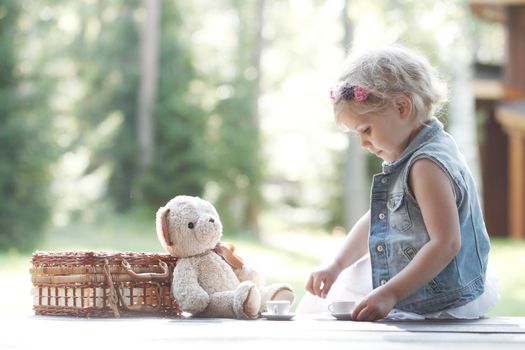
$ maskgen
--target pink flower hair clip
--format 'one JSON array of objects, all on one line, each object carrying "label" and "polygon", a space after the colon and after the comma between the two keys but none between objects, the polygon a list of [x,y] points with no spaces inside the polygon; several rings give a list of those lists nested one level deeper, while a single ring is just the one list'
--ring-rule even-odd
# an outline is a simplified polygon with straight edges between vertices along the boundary
[{"label": "pink flower hair clip", "polygon": [[348,86],[344,84],[336,84],[330,88],[329,92],[329,96],[332,102],[335,103],[341,99],[345,100],[349,100],[353,98],[358,102],[362,102],[367,100],[369,96],[369,91],[362,87],[358,86]]}]

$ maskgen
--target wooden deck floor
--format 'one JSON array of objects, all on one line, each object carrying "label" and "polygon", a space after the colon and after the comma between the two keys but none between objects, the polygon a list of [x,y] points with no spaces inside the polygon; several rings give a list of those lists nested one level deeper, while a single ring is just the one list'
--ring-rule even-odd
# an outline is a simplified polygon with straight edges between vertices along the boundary
[{"label": "wooden deck floor", "polygon": [[87,319],[64,317],[34,316],[30,314],[2,313],[0,319],[0,349],[69,349],[73,350],[84,349],[174,349],[284,349],[292,347],[296,350],[310,349],[314,347],[325,349],[462,349],[525,349],[525,317],[501,318],[491,318],[469,321],[366,322],[338,321],[328,316],[297,316],[291,321],[271,321],[264,319],[249,321],[222,319],[153,318]]}]

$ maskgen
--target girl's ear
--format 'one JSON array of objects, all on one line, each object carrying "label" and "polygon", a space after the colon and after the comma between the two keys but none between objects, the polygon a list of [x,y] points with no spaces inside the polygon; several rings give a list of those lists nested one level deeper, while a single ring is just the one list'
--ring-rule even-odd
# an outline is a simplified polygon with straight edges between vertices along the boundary
[{"label": "girl's ear", "polygon": [[399,113],[402,118],[406,118],[411,116],[412,114],[412,110],[413,106],[412,101],[406,94],[400,94],[400,95],[396,97],[394,102],[395,106]]}]

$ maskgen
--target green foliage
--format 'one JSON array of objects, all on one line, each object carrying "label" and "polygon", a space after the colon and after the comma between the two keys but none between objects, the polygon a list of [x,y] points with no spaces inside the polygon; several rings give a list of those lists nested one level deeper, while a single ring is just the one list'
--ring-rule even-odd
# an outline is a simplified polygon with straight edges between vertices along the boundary
[{"label": "green foliage", "polygon": [[236,68],[236,73],[232,80],[219,82],[219,85],[231,86],[232,96],[219,101],[215,111],[218,116],[219,121],[215,139],[213,159],[214,178],[220,189],[220,193],[215,203],[221,215],[226,232],[230,231],[241,231],[253,235],[258,235],[258,229],[257,217],[259,208],[262,204],[261,185],[262,187],[264,166],[260,152],[260,135],[257,106],[259,95],[260,73],[257,63],[258,56],[256,44],[257,31],[262,29],[256,27],[254,17],[257,13],[254,2],[249,3],[233,1],[239,20],[237,49],[234,63]]},{"label": "green foliage", "polygon": [[[103,165],[110,164],[112,169],[108,185],[108,195],[113,201],[117,210],[122,211],[129,209],[133,204],[133,195],[136,191],[138,153],[135,124],[137,104],[139,64],[138,42],[139,38],[133,12],[139,1],[118,1],[114,2],[79,3],[75,6],[83,15],[78,18],[81,22],[78,34],[68,51],[77,69],[79,78],[85,87],[85,91],[82,101],[76,107],[75,115],[82,132],[75,146],[87,146],[93,153],[87,174]],[[101,138],[93,136],[97,128],[114,115],[121,116],[121,122],[113,138],[105,142],[101,142]],[[99,25],[98,33],[94,35],[88,34],[90,29]],[[103,14],[113,13],[113,16]]]},{"label": "green foliage", "polygon": [[159,89],[155,109],[155,152],[153,162],[141,180],[141,195],[147,206],[158,207],[177,194],[196,195],[202,195],[208,175],[210,155],[210,149],[207,144],[206,137],[207,118],[202,109],[189,94],[190,84],[196,77],[189,50],[190,42],[184,39],[186,37],[181,29],[181,15],[175,5],[171,2],[162,2],[161,34],[160,43]]},{"label": "green foliage", "polygon": [[331,152],[331,157],[333,161],[335,172],[331,181],[326,181],[326,194],[328,198],[327,207],[329,215],[323,226],[327,232],[331,232],[336,227],[345,227],[345,212],[343,183],[344,169],[344,156],[342,156],[336,152]]},{"label": "green foliage", "polygon": [[0,202],[0,250],[14,248],[24,251],[32,250],[38,242],[43,225],[47,219],[49,211],[49,207],[47,195],[47,187],[49,183],[49,178],[47,170],[48,165],[46,160],[51,155],[43,153],[47,147],[41,140],[35,139],[34,133],[19,114],[11,110],[9,120],[2,120],[0,131],[0,191],[2,198]]},{"label": "green foliage", "polygon": [[[0,247],[31,247],[31,235],[38,239],[39,229],[55,202],[47,200],[49,184],[48,167],[55,165],[49,134],[53,132],[64,158],[73,159],[62,172],[80,181],[95,176],[103,188],[97,199],[110,199],[118,212],[132,212],[136,205],[149,212],[176,194],[205,195],[217,206],[225,225],[225,232],[257,232],[257,217],[264,204],[261,189],[267,175],[261,151],[264,136],[272,143],[279,135],[261,132],[257,113],[259,96],[286,95],[283,82],[294,76],[308,77],[310,69],[318,70],[325,57],[337,52],[320,50],[318,43],[312,44],[309,28],[334,29],[338,27],[322,1],[312,2],[315,16],[308,15],[310,3],[268,2],[264,31],[259,24],[262,17],[261,1],[222,0],[218,1],[161,2],[158,93],[154,105],[154,132],[155,150],[151,165],[144,170],[139,166],[140,150],[137,141],[137,117],[140,76],[140,27],[146,13],[140,0],[92,1],[75,1],[56,0],[40,2],[7,0],[0,5],[0,181]],[[462,14],[452,2],[434,2],[430,5],[413,0],[395,2],[349,1],[349,14],[356,23],[355,30],[359,32],[359,21],[379,20],[374,26],[391,38],[396,37],[431,54],[434,60],[438,60],[433,26],[417,31],[420,17],[431,12],[460,23]],[[340,223],[342,215],[341,192],[329,174],[318,182],[334,198],[330,210],[334,213],[331,224]],[[87,212],[86,206],[95,196],[85,196],[86,189],[82,188],[79,202],[69,201],[76,193],[68,193],[69,197],[58,204],[59,210]],[[357,37],[368,41],[375,40],[372,32]],[[261,70],[262,46],[268,59]],[[378,162],[370,161],[370,169],[377,169]],[[258,40],[260,32],[264,32],[264,45]],[[320,199],[315,205],[321,207],[325,204]]]},{"label": "green foliage", "polygon": [[[329,232],[335,227],[344,227],[345,222],[344,213],[344,200],[343,196],[344,192],[342,185],[343,184],[344,162],[344,155],[332,154],[334,165],[337,169],[334,178],[330,181],[326,181],[329,200],[327,207],[328,207],[329,215],[328,219],[323,226]],[[367,188],[370,188],[372,184],[372,179],[374,175],[382,172],[382,159],[368,152],[365,155],[365,163],[367,167]],[[352,227],[348,227],[347,231]]]},{"label": "green foliage", "polygon": [[49,162],[53,155],[45,127],[49,112],[46,107],[46,90],[28,88],[30,82],[41,89],[48,81],[42,80],[35,82],[29,79],[38,79],[38,76],[28,77],[21,74],[16,65],[17,41],[22,36],[17,33],[17,24],[20,8],[19,2],[14,1],[4,1],[0,8],[0,78],[0,195],[2,199],[0,203],[0,250],[15,249],[26,251],[33,249],[39,240],[50,210],[48,202],[48,190],[50,179],[48,171]]},{"label": "green foliage", "polygon": [[[246,102],[242,95],[243,88],[242,84],[235,90],[240,96],[235,96],[220,103],[217,110],[221,118],[221,126],[218,132],[218,142],[215,147],[214,163],[216,179],[221,189],[221,193],[216,204],[223,217],[226,230],[252,229],[245,220],[248,213],[248,203],[253,200],[256,204],[261,202],[260,191],[261,181],[261,167],[262,162],[258,152],[259,140],[259,133],[250,120],[251,115],[247,109]],[[237,213],[234,208],[242,211]]]},{"label": "green foliage", "polygon": [[[154,131],[155,153],[151,164],[146,169],[141,170],[137,140],[137,118],[140,62],[139,49],[140,37],[138,32],[140,24],[136,15],[140,9],[138,1],[118,1],[120,2],[82,4],[77,6],[83,10],[81,30],[70,51],[86,90],[85,95],[75,114],[82,118],[83,139],[77,141],[77,145],[88,147],[93,153],[87,173],[108,164],[111,168],[107,191],[118,212],[125,212],[137,205],[154,208],[163,204],[171,197],[177,194],[202,195],[208,166],[205,140],[206,120],[201,108],[188,100],[189,83],[196,77],[188,48],[190,43],[184,41],[185,36],[180,30],[181,22],[177,8],[171,2],[162,2],[159,50],[160,54],[158,93],[154,109]],[[120,116],[120,122],[112,138],[104,142],[93,136],[98,127],[116,115]],[[96,22],[100,27],[98,36],[93,38],[85,33]],[[110,12],[116,14],[106,19],[103,14]]]}]

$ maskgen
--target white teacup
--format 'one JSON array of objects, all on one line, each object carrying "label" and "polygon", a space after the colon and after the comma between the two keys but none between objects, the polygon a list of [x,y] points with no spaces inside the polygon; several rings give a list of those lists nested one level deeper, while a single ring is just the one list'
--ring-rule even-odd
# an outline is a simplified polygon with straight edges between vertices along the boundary
[{"label": "white teacup", "polygon": [[355,306],[355,302],[353,301],[333,301],[332,303],[328,305],[328,310],[333,314],[350,314],[353,310]]},{"label": "white teacup", "polygon": [[272,315],[284,315],[289,313],[289,310],[291,305],[289,301],[285,300],[276,300],[272,301],[267,301],[266,305],[267,307],[267,312]]}]

